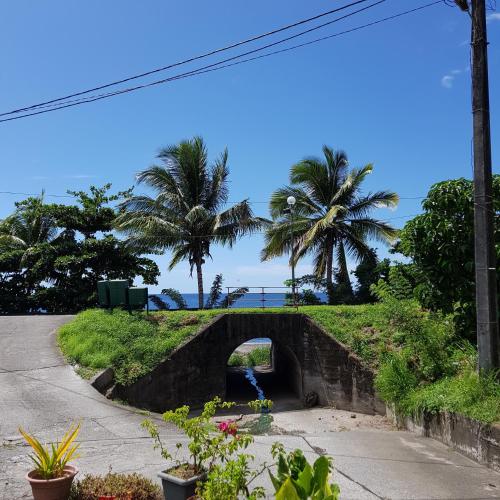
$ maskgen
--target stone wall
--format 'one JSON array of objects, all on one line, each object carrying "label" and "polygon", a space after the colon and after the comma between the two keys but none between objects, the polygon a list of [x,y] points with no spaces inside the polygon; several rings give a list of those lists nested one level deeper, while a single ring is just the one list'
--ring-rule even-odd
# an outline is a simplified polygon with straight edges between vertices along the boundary
[{"label": "stone wall", "polygon": [[366,413],[385,413],[385,405],[376,397],[373,385],[374,373],[363,365],[360,360],[343,345],[332,338],[306,316],[301,314],[271,313],[237,313],[218,316],[195,336],[178,348],[152,371],[129,386],[115,386],[112,395],[121,398],[138,407],[160,412],[184,404],[196,407],[217,395],[224,398],[226,389],[226,368],[229,357],[239,345],[254,338],[267,337],[273,341],[273,364],[276,371],[288,372],[290,384],[301,399],[312,392],[317,393],[320,404]]},{"label": "stone wall", "polygon": [[500,472],[500,424],[489,425],[456,413],[442,412],[434,414],[426,413],[412,417],[403,416],[396,413],[391,408],[387,408],[387,413],[398,427],[414,432],[420,435],[438,440],[475,461]]}]

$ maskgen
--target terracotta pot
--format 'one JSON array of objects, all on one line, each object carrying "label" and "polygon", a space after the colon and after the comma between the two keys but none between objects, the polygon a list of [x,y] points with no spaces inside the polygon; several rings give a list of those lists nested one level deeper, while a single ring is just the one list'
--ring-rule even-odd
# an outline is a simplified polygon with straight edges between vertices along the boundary
[{"label": "terracotta pot", "polygon": [[26,478],[29,482],[31,486],[34,500],[67,500],[69,496],[72,482],[78,471],[78,470],[75,466],[67,465],[64,468],[64,476],[57,478],[48,480],[39,478],[36,471],[32,471],[27,474]]}]

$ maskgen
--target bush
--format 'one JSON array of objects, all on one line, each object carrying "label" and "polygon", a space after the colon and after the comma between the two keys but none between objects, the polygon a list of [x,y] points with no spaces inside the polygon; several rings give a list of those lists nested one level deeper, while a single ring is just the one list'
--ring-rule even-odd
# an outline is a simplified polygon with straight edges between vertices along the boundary
[{"label": "bush", "polygon": [[113,495],[122,500],[162,500],[163,496],[160,487],[147,478],[138,474],[121,474],[110,472],[104,476],[94,475],[86,475],[83,479],[73,483],[69,500],[95,500],[102,495]]},{"label": "bush", "polygon": [[252,367],[271,364],[271,350],[269,346],[263,346],[255,348],[247,354],[243,354],[235,352],[231,355],[228,361],[228,366],[237,367]]},{"label": "bush", "polygon": [[231,354],[231,355],[228,361],[228,366],[235,367],[239,367],[246,366],[247,361],[245,356],[239,353],[234,352],[236,353]]},{"label": "bush", "polygon": [[263,346],[254,348],[247,356],[248,362],[248,366],[252,367],[256,366],[265,365],[270,365],[271,361],[270,356],[271,351],[269,346]]},{"label": "bush", "polygon": [[411,391],[402,402],[401,409],[407,414],[415,414],[423,412],[436,413],[443,410],[459,413],[486,423],[491,423],[500,420],[500,386],[495,373],[491,372],[487,374],[478,374],[473,367],[469,367],[454,377],[447,377],[433,384]]}]

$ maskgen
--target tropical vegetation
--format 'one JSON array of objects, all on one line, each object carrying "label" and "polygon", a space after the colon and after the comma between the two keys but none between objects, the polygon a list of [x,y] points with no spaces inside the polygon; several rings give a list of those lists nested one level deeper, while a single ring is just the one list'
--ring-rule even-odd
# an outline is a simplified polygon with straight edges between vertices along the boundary
[{"label": "tropical vegetation", "polygon": [[[397,233],[395,229],[384,221],[373,218],[370,214],[375,208],[384,207],[392,208],[396,206],[399,198],[393,191],[379,191],[365,194],[361,192],[362,183],[373,170],[373,165],[369,164],[361,168],[350,169],[347,155],[342,151],[335,151],[327,146],[323,147],[324,160],[314,157],[308,157],[291,167],[289,185],[275,191],[272,195],[269,206],[273,223],[266,228],[265,247],[262,252],[262,261],[284,255],[292,255],[292,240],[293,246],[294,263],[308,255],[313,256],[314,272],[317,278],[325,277],[330,303],[334,303],[334,259],[337,263],[338,281],[347,293],[352,293],[352,286],[347,265],[347,255],[357,260],[374,258],[368,240],[376,240],[386,244],[393,241]],[[287,202],[290,197],[295,198],[296,203],[291,210]]]},{"label": "tropical vegetation", "polygon": [[211,246],[215,244],[233,246],[237,239],[260,228],[263,221],[254,216],[247,199],[226,208],[228,197],[228,152],[226,148],[210,166],[208,156],[206,145],[201,137],[196,137],[162,149],[158,155],[161,165],[154,165],[140,172],[137,177],[138,182],[154,190],[155,196],[139,195],[128,198],[122,204],[122,212],[117,219],[116,227],[127,235],[127,244],[141,252],[162,253],[168,250],[172,252],[169,271],[185,259],[189,262],[191,274],[196,270],[198,289],[199,309],[204,308],[203,266],[206,258],[211,258]]},{"label": "tropical vegetation", "polygon": [[111,184],[100,187],[91,186],[90,192],[68,192],[68,196],[73,198],[76,204],[70,205],[47,203],[43,196],[29,198],[15,204],[15,212],[0,222],[0,313],[53,312],[72,312],[97,305],[97,281],[104,279],[127,279],[132,281],[136,277],[141,277],[145,284],[156,284],[159,271],[155,263],[127,246],[113,234],[113,224],[118,210],[111,205],[131,195],[129,191],[109,195]]}]

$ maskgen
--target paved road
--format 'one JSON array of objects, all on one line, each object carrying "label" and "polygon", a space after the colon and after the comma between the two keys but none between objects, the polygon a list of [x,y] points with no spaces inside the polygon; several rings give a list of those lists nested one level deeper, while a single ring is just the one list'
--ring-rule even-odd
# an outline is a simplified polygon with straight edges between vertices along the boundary
[{"label": "paved road", "polygon": [[[66,316],[41,317],[0,317],[0,464],[0,500],[14,500],[31,497],[23,476],[30,466],[27,456],[29,450],[18,437],[17,427],[21,425],[44,440],[50,440],[61,435],[71,422],[82,421],[81,456],[76,463],[83,473],[106,473],[110,464],[116,472],[137,471],[152,478],[165,466],[139,425],[143,417],[131,408],[108,401],[77,375],[62,359],[55,344],[55,330],[72,317]],[[351,414],[328,409],[316,409],[306,411],[275,414],[275,423],[281,435],[257,436],[252,450],[260,461],[269,460],[268,451],[271,443],[279,439],[290,449],[301,447],[312,459],[319,452],[327,452],[336,459],[336,480],[340,483],[343,499],[459,499],[500,498],[500,475],[485,468],[450,450],[436,441],[389,429],[382,418],[358,415],[353,425],[347,425]],[[181,439],[175,430],[164,427],[162,431],[168,446]]]}]

